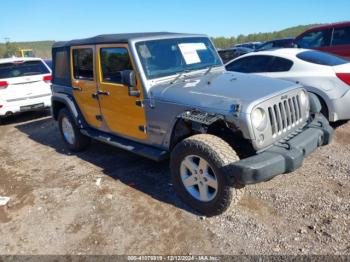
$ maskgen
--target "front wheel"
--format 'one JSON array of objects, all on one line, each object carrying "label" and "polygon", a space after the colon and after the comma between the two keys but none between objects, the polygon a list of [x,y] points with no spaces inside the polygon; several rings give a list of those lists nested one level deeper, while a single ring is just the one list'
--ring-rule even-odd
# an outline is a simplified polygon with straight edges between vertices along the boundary
[{"label": "front wheel", "polygon": [[177,145],[171,154],[170,167],[174,187],[184,202],[194,209],[207,216],[219,215],[227,210],[231,204],[236,204],[242,195],[243,189],[238,186],[232,185],[231,174],[228,173],[226,166],[239,160],[239,158],[233,149],[224,141],[218,137],[212,135],[203,134],[190,137],[184,140]]},{"label": "front wheel", "polygon": [[80,131],[78,127],[75,123],[71,114],[66,108],[64,108],[60,110],[58,117],[59,130],[64,141],[66,146],[70,150],[74,152],[78,152],[82,151],[87,148],[90,144],[91,140],[90,138],[83,135]]}]

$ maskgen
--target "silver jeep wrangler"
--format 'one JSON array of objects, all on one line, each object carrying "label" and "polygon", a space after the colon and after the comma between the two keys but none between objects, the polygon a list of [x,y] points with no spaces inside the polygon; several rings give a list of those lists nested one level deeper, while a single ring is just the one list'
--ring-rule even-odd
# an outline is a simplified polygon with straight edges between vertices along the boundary
[{"label": "silver jeep wrangler", "polygon": [[53,47],[52,113],[57,122],[66,146],[74,151],[80,151],[88,146],[91,138],[113,145],[157,161],[170,157],[170,169],[174,187],[182,199],[191,207],[208,216],[220,214],[228,208],[231,202],[237,201],[244,186],[269,180],[278,175],[291,172],[300,167],[304,159],[318,147],[330,143],[333,131],[326,119],[320,114],[321,106],[316,97],[306,92],[300,84],[226,71],[211,41],[207,36],[169,33],[129,34],[103,35],[85,39],[56,43]]}]

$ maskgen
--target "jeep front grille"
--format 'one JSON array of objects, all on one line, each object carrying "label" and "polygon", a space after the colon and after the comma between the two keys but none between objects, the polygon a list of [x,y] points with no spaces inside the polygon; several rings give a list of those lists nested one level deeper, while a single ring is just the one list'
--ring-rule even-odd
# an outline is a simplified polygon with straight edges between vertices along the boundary
[{"label": "jeep front grille", "polygon": [[261,102],[253,107],[252,111],[257,108],[259,108],[266,112],[266,117],[265,128],[261,129],[253,128],[254,136],[253,147],[259,150],[266,148],[274,144],[287,138],[298,130],[304,127],[308,120],[310,110],[308,101],[302,104],[301,93],[305,91],[301,88],[295,88],[279,95],[272,97]]},{"label": "jeep front grille", "polygon": [[300,103],[299,95],[295,95],[278,103],[268,107],[268,111],[271,128],[272,134],[274,137],[286,131],[291,129],[295,126],[299,124],[300,121],[302,121],[302,111]]}]

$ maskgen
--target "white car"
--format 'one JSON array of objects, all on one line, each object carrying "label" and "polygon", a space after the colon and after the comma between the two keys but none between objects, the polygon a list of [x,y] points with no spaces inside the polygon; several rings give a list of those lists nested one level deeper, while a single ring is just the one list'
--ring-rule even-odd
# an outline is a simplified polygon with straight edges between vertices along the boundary
[{"label": "white car", "polygon": [[317,95],[320,99],[322,106],[322,113],[332,122],[350,119],[350,61],[343,58],[319,51],[291,48],[283,48],[267,51],[255,52],[244,55],[229,62],[225,65],[227,70],[245,73],[249,73],[296,82],[302,84],[308,91]]},{"label": "white car", "polygon": [[51,86],[51,70],[41,58],[7,58],[5,59],[0,59],[0,121],[4,117],[26,111],[39,110],[51,107],[51,98],[52,94],[50,84]]}]

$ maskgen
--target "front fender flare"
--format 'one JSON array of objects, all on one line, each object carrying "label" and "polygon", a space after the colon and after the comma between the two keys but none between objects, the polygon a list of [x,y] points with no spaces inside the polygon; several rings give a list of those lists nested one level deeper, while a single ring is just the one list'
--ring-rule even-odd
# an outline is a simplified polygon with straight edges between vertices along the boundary
[{"label": "front fender flare", "polygon": [[[175,120],[172,125],[172,128],[170,133],[170,137],[169,145],[170,143],[170,148],[174,146],[179,138],[183,138],[194,133],[207,133],[208,127],[218,121],[224,121],[224,116],[217,114],[213,113],[209,113],[198,110],[186,110],[177,116]],[[177,129],[179,124],[182,125],[179,129]]]}]

